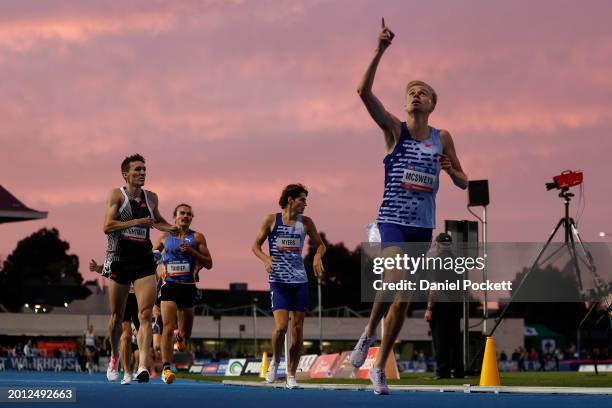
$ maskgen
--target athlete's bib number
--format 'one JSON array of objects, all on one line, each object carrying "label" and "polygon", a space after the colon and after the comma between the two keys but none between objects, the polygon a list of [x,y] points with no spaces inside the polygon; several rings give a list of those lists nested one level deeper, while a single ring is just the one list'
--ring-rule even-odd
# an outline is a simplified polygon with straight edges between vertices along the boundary
[{"label": "athlete's bib number", "polygon": [[136,227],[131,227],[122,231],[121,236],[125,239],[140,241],[145,241],[147,238],[147,229],[148,228],[135,226]]},{"label": "athlete's bib number", "polygon": [[285,237],[279,236],[276,241],[276,246],[278,250],[291,251],[301,251],[301,238]]},{"label": "athlete's bib number", "polygon": [[190,264],[188,263],[173,263],[167,265],[167,270],[168,274],[172,276],[177,275],[181,275],[190,274],[191,272]]},{"label": "athlete's bib number", "polygon": [[434,186],[437,176],[434,169],[430,169],[425,167],[410,165],[405,169],[401,184],[401,187],[405,189],[431,193],[433,192]]}]

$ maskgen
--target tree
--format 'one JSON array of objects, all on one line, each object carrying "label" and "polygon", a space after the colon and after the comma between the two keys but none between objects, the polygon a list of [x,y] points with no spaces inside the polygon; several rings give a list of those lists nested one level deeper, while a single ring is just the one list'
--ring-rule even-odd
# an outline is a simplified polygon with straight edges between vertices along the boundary
[{"label": "tree", "polygon": [[[325,273],[322,283],[322,288],[323,308],[329,308],[343,306],[347,306],[353,309],[358,310],[362,308],[360,292],[361,250],[359,246],[353,251],[351,251],[345,247],[344,243],[332,244],[326,238],[325,233],[321,232],[321,238],[327,249],[323,259]],[[316,304],[317,288],[317,280],[314,276],[312,264],[316,249],[309,240],[308,251],[304,260],[309,282],[309,287],[312,303]]]},{"label": "tree", "polygon": [[49,229],[44,228],[17,243],[16,248],[6,259],[0,272],[0,300],[8,310],[16,312],[20,310],[25,302],[53,305],[57,305],[72,301],[76,297],[59,289],[66,286],[80,286],[84,280],[79,271],[79,262],[78,257],[67,253],[70,247],[68,242],[61,240],[57,228]]},{"label": "tree", "polygon": [[525,268],[517,274],[512,283],[514,291],[526,275],[530,273],[516,296],[515,300],[510,306],[507,313],[507,317],[523,317],[526,324],[543,324],[550,329],[571,338],[575,335],[577,326],[586,313],[585,303],[579,302],[580,296],[579,289],[573,271],[573,266],[569,264],[562,271],[548,264],[545,268],[536,267],[529,273],[529,268]]}]

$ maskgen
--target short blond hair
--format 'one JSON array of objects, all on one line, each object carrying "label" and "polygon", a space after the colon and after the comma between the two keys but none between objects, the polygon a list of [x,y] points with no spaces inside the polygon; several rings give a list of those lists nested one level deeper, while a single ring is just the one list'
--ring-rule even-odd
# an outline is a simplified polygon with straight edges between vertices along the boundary
[{"label": "short blond hair", "polygon": [[431,94],[433,107],[432,105],[432,111],[434,110],[437,103],[437,94],[433,87],[426,83],[426,82],[418,80],[413,80],[408,83],[406,87],[406,94],[408,94],[409,90],[414,86],[419,85],[425,87]]}]

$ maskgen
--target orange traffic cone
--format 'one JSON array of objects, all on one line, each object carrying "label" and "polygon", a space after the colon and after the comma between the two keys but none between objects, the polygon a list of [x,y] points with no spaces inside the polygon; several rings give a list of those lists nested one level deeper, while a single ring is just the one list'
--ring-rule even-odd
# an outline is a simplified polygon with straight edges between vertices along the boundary
[{"label": "orange traffic cone", "polygon": [[495,343],[493,337],[487,337],[483,361],[480,379],[480,386],[500,386],[500,380],[496,354]]}]

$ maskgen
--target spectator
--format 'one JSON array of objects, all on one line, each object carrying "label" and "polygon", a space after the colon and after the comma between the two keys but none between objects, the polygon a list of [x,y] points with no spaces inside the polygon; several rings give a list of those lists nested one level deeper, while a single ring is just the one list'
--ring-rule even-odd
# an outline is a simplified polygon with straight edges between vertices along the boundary
[{"label": "spectator", "polygon": [[[436,379],[451,378],[451,370],[454,378],[464,378],[464,371],[462,353],[461,329],[460,325],[462,314],[462,294],[456,291],[432,290],[428,293],[427,304],[427,309],[424,315],[424,319],[429,322],[436,359]],[[436,238],[432,251],[433,256],[444,259],[457,257],[451,250],[452,238],[448,233],[440,233]],[[434,271],[432,277],[437,282],[447,282],[456,278],[456,273],[452,270],[440,269]]]},{"label": "spectator", "polygon": [[558,372],[560,369],[560,360],[564,359],[563,358],[563,353],[562,353],[560,348],[558,346],[555,350],[554,354],[555,368]]},{"label": "spectator", "polygon": [[32,342],[33,341],[29,340],[28,341],[24,347],[23,348],[23,355],[26,357],[33,357],[32,346]]},{"label": "spectator", "polygon": [[78,371],[80,372],[84,371],[86,367],[87,359],[85,355],[84,354],[83,346],[82,346],[78,349],[76,357],[76,363],[79,367]]},{"label": "spectator", "polygon": [[527,371],[526,368],[526,361],[528,357],[528,353],[527,352],[523,347],[519,347],[519,360],[518,358],[519,366],[519,371]]},{"label": "spectator", "polygon": [[547,363],[548,359],[549,361],[548,354],[543,352],[544,351],[540,351],[539,356],[538,354],[538,359],[540,367],[539,367],[538,371],[545,371]]}]

